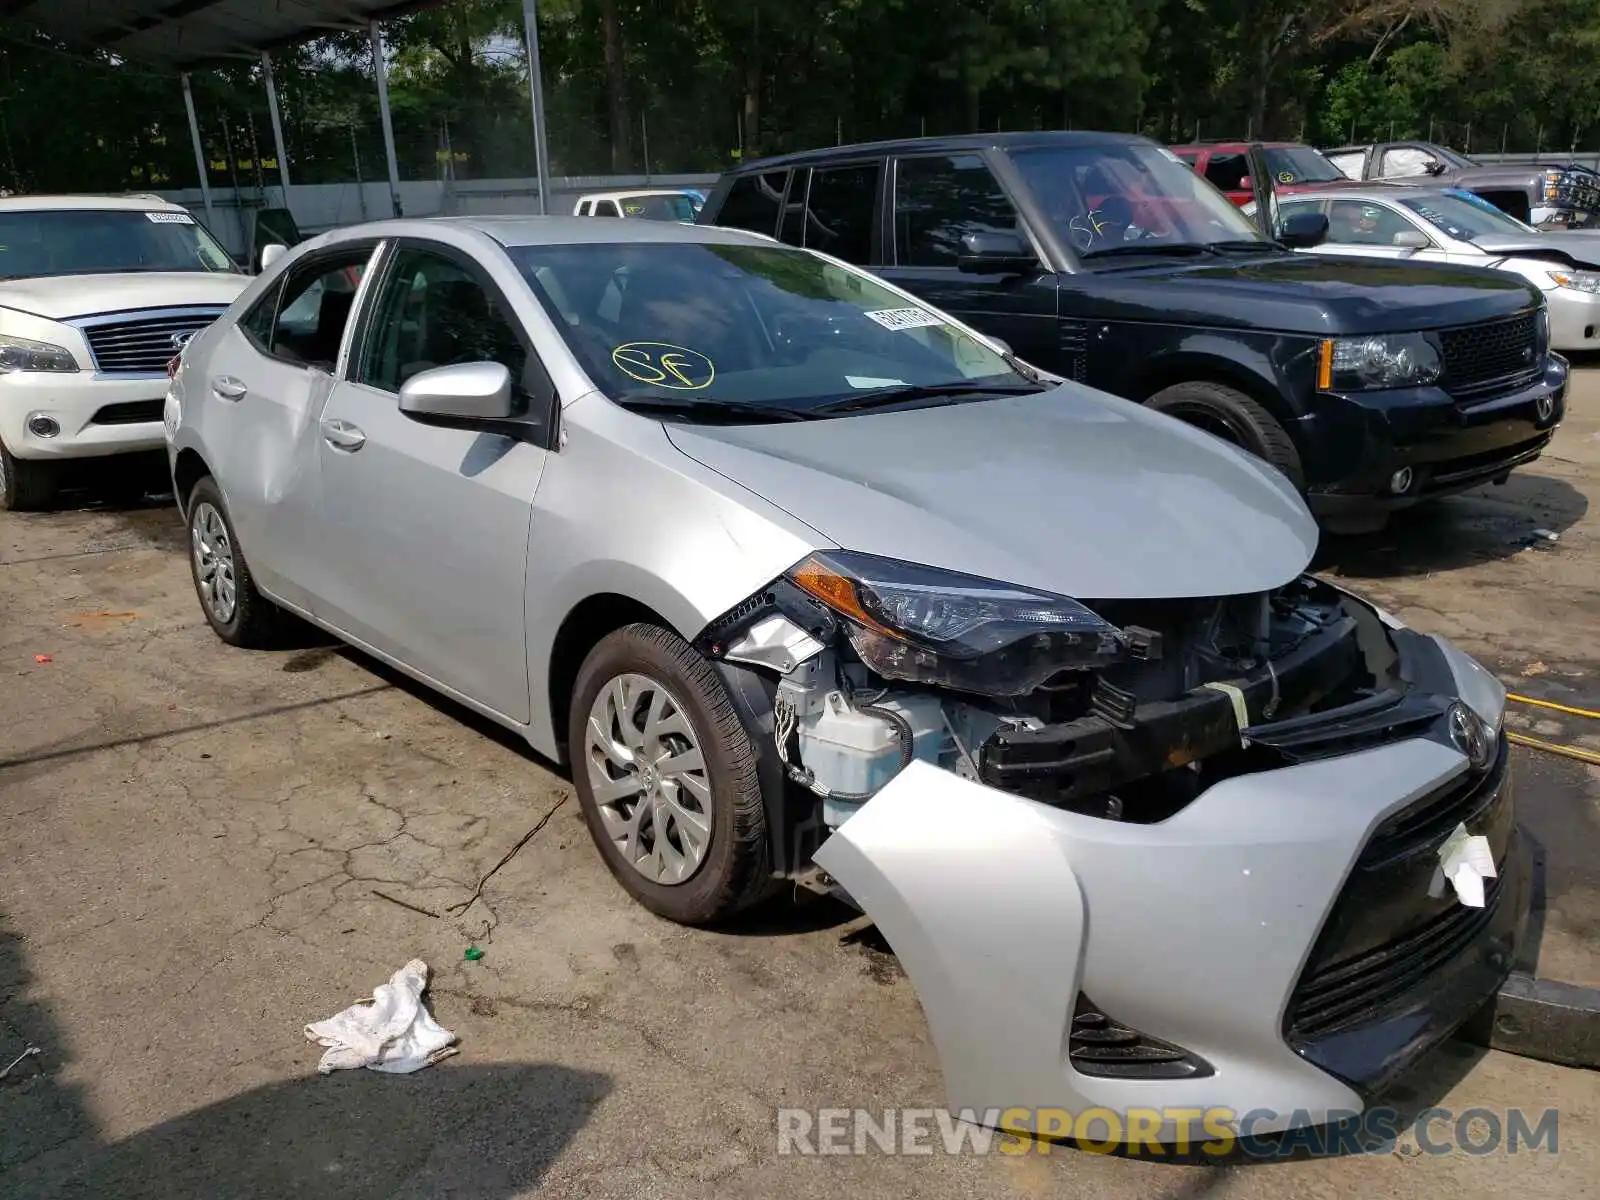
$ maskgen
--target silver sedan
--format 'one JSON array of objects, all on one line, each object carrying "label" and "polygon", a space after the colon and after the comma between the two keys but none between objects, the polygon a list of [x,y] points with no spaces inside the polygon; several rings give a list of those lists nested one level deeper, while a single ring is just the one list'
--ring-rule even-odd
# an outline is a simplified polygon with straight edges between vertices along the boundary
[{"label": "silver sedan", "polygon": [[[228,644],[268,646],[295,613],[516,732],[569,769],[596,848],[620,884],[650,910],[679,922],[713,923],[787,885],[835,892],[874,917],[920,991],[954,1106],[993,1116],[1020,1103],[1148,1116],[1150,1108],[1253,1113],[1258,1133],[1351,1113],[1481,1006],[1505,978],[1527,914],[1529,866],[1512,807],[1500,684],[1458,650],[1307,574],[1317,527],[1289,481],[1263,462],[1177,420],[1039,372],[957,321],[858,269],[751,233],[662,223],[537,218],[388,222],[345,229],[294,248],[184,351],[166,404],[171,463],[203,616]],[[1179,1116],[1148,1129],[1172,1141]]]},{"label": "silver sedan", "polygon": [[1445,263],[1499,269],[1529,279],[1545,292],[1551,328],[1551,346],[1557,350],[1578,351],[1600,348],[1600,231],[1540,230],[1515,219],[1469,191],[1437,186],[1378,185],[1368,188],[1297,194],[1277,200],[1278,221],[1300,213],[1321,212],[1330,219],[1327,239],[1308,253]]}]

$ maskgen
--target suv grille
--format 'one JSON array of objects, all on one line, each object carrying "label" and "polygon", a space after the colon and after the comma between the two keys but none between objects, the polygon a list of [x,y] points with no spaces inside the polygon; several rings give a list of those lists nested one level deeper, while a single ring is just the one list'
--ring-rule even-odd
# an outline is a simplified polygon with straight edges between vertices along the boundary
[{"label": "suv grille", "polygon": [[213,309],[185,309],[180,312],[163,314],[157,311],[84,327],[83,331],[90,348],[96,370],[102,373],[117,374],[163,374],[167,365],[180,348],[174,339],[185,334],[191,335],[209,326],[225,309],[218,307]]},{"label": "suv grille", "polygon": [[1438,334],[1443,354],[1442,387],[1456,399],[1471,399],[1497,392],[1512,391],[1542,377],[1544,365],[1538,342],[1537,315],[1531,312],[1510,319],[1444,330]]}]

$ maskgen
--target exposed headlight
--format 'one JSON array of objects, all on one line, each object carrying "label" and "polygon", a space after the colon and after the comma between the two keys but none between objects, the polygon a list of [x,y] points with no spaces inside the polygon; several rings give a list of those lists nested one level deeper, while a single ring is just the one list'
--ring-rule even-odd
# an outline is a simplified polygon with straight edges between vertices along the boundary
[{"label": "exposed headlight", "polygon": [[1551,270],[1546,272],[1550,280],[1559,287],[1587,293],[1600,293],[1600,272],[1582,271]]},{"label": "exposed headlight", "polygon": [[1442,360],[1438,347],[1421,332],[1328,340],[1323,342],[1318,386],[1340,390],[1366,390],[1431,384],[1438,379],[1442,370]]},{"label": "exposed headlight", "polygon": [[58,373],[77,372],[79,367],[70,350],[60,346],[6,335],[0,335],[0,372],[47,372]]},{"label": "exposed headlight", "polygon": [[1021,695],[1033,691],[1059,672],[1100,667],[1120,660],[1125,649],[1122,631],[1074,599],[945,570],[846,551],[813,554],[789,573],[789,580],[842,617],[852,645],[865,664],[885,679],[922,683],[991,696]]}]

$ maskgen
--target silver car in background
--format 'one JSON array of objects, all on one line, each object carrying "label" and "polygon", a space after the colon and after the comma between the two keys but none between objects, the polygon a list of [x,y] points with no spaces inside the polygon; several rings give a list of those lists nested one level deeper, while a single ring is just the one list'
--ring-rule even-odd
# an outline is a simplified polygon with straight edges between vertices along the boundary
[{"label": "silver car in background", "polygon": [[1307,252],[1334,256],[1383,258],[1499,269],[1528,279],[1545,292],[1553,349],[1570,352],[1600,348],[1600,230],[1536,229],[1501,211],[1488,201],[1464,189],[1434,186],[1379,185],[1368,188],[1297,194],[1277,199],[1278,221],[1309,212],[1327,215],[1330,227],[1326,240]]},{"label": "silver car in background", "polygon": [[[1189,425],[1035,370],[951,318],[847,264],[738,230],[575,218],[479,219],[358,225],[296,247],[186,350],[166,406],[172,468],[203,614],[225,642],[265,646],[287,610],[510,728],[569,767],[594,844],[618,882],[651,911],[681,923],[715,923],[788,883],[840,894],[876,920],[920,992],[955,1108],[1272,1110],[1259,1133],[1355,1111],[1492,996],[1508,972],[1528,909],[1528,852],[1514,825],[1500,683],[1459,651],[1306,574],[1318,532],[1290,482],[1262,462]],[[1481,837],[1497,866],[1478,903],[1443,886],[1442,850]]]}]

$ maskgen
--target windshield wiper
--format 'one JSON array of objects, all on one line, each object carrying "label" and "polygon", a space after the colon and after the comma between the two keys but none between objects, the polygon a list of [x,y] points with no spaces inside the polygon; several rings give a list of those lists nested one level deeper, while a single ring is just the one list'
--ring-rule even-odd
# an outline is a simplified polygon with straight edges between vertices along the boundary
[{"label": "windshield wiper", "polygon": [[1042,386],[1029,384],[1017,385],[980,384],[967,382],[927,385],[909,385],[881,388],[859,396],[851,396],[817,405],[806,410],[811,415],[855,412],[930,399],[947,399],[958,402],[961,398],[1033,395],[1047,389]]},{"label": "windshield wiper", "polygon": [[1279,242],[1259,239],[1234,239],[1211,242],[1207,244],[1211,249],[1229,252],[1258,252],[1277,251],[1283,249]]},{"label": "windshield wiper", "polygon": [[1193,257],[1212,253],[1211,246],[1202,243],[1182,242],[1171,243],[1145,242],[1133,242],[1120,245],[1082,252],[1079,257],[1085,260],[1124,256],[1146,255],[1151,256],[1182,256]]},{"label": "windshield wiper", "polygon": [[627,393],[614,397],[616,403],[628,410],[642,415],[666,417],[680,417],[707,424],[754,424],[801,420],[805,419],[805,413],[789,408],[709,397],[695,398],[661,396],[650,393]]}]

